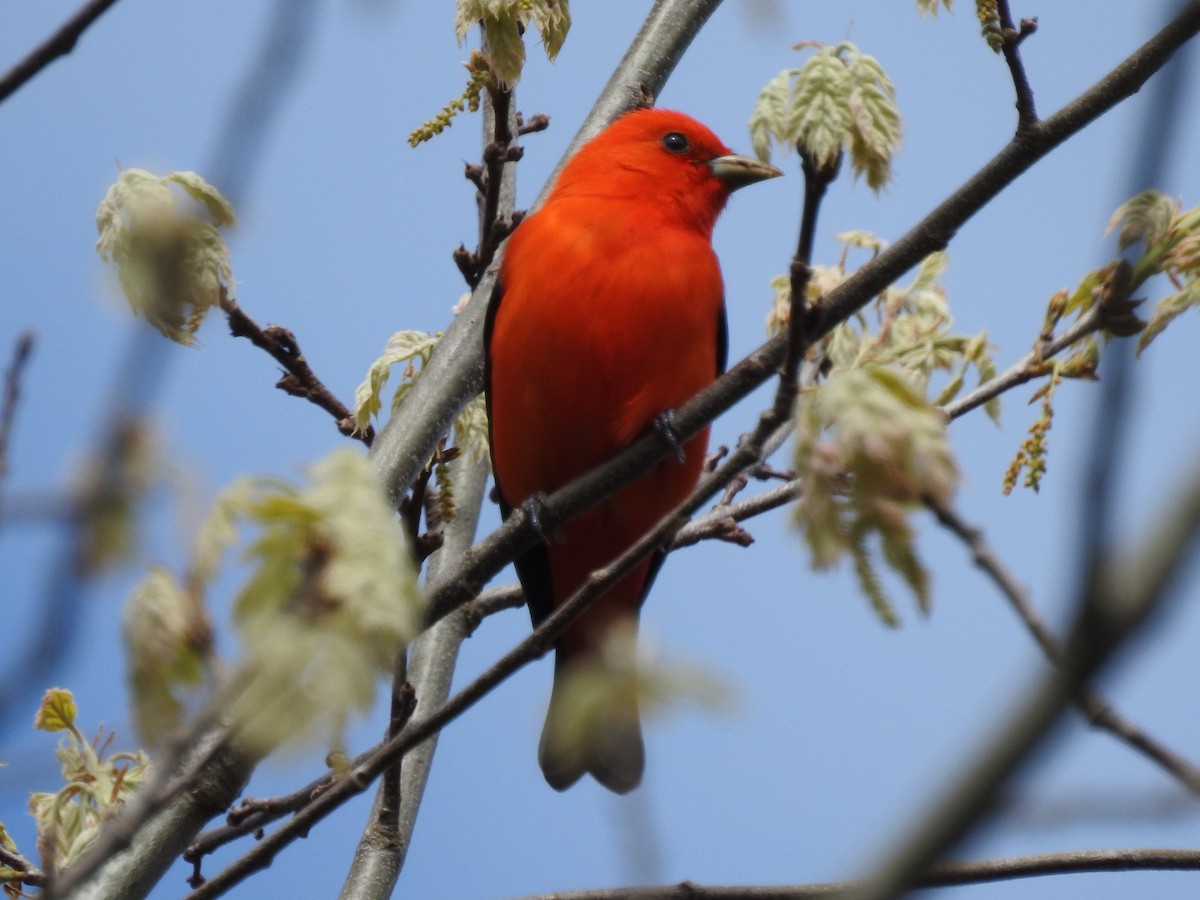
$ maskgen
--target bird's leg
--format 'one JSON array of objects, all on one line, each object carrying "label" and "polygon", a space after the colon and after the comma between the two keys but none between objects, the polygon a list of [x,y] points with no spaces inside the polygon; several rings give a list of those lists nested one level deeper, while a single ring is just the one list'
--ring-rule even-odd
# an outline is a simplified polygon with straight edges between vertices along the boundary
[{"label": "bird's leg", "polygon": [[672,451],[678,462],[683,463],[686,459],[682,443],[681,435],[677,423],[674,409],[667,409],[656,416],[653,421],[653,429],[663,440]]}]

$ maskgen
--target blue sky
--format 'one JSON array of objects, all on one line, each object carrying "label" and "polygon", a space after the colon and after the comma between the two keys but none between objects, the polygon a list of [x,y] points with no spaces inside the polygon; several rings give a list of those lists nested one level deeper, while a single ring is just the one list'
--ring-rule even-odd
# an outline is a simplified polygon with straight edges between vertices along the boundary
[{"label": "blue sky", "polygon": [[[783,512],[754,521],[751,549],[705,544],[669,560],[645,609],[643,631],[665,657],[702,665],[729,685],[739,703],[728,717],[683,709],[649,726],[646,786],[621,800],[587,782],[560,796],[542,782],[535,750],[551,676],[547,661],[525,669],[444,734],[400,888],[411,897],[496,897],[642,882],[779,883],[851,877],[898,836],[942,778],[968,761],[1043,664],[1031,640],[958,543],[922,520],[921,552],[935,570],[933,613],[923,618],[896,586],[904,627],[884,630],[844,572],[815,575]],[[475,234],[475,208],[461,165],[479,156],[478,123],[466,117],[431,144],[412,150],[404,138],[462,89],[467,51],[454,43],[452,3],[318,1],[299,72],[246,176],[232,248],[239,300],[252,317],[292,328],[319,377],[347,402],[393,330],[443,328],[465,288],[449,253]],[[86,34],[77,48],[0,106],[0,188],[7,226],[0,258],[0,359],[25,327],[38,334],[11,449],[5,498],[28,497],[67,482],[102,430],[118,365],[141,323],[130,321],[93,250],[95,208],[122,166],[208,174],[229,109],[271,22],[271,3],[121,1]],[[797,59],[796,42],[850,40],[879,59],[894,80],[906,128],[895,181],[878,196],[846,177],[832,188],[820,220],[817,260],[836,259],[835,233],[862,228],[894,240],[1004,145],[1015,123],[1009,75],[980,39],[971,3],[922,21],[913,2],[726,0],[676,71],[659,102],[699,117],[736,149],[750,150],[746,122],[759,87]],[[102,720],[132,743],[117,632],[125,592],[152,561],[178,566],[187,529],[220,486],[245,473],[292,474],[345,442],[321,411],[275,390],[276,365],[212,317],[193,349],[168,347],[154,410],[172,475],[148,506],[135,561],[85,592],[76,642],[52,681],[76,691],[86,732]],[[1111,255],[1102,227],[1122,196],[1143,104],[1140,96],[1069,142],[973,219],[952,242],[945,286],[962,332],[988,331],[1003,366],[1023,354],[1037,335],[1047,297]],[[1163,774],[1124,746],[1072,718],[1016,786],[1012,808],[962,851],[973,857],[1075,848],[1197,845],[1200,817]],[[1047,480],[1041,492],[1000,497],[1001,476],[1035,414],[1021,389],[1006,397],[1001,429],[974,415],[950,429],[964,474],[958,506],[988,537],[1055,624],[1067,615],[1082,467],[1098,391],[1070,383],[1059,390]],[[1120,484],[1122,543],[1142,535],[1200,437],[1190,357],[1198,322],[1185,316],[1138,362],[1134,430]],[[516,105],[552,116],[548,132],[528,137],[518,176],[520,205],[531,202],[640,24],[644,3],[614,0],[573,8],[575,25],[555,65],[532,49]],[[1200,758],[1193,661],[1200,628],[1193,577],[1174,606],[1107,671],[1101,686],[1122,711],[1187,757]],[[763,341],[770,278],[785,270],[795,240],[801,179],[790,156],[785,178],[738,193],[716,229],[728,296],[732,361]],[[1040,112],[1047,115],[1091,84],[1155,31],[1150,5],[1103,0],[1077,12],[1070,4],[1016,5],[1015,15],[1040,15],[1039,31],[1022,46]],[[330,896],[339,886],[366,812],[365,800],[341,811],[233,896]],[[0,581],[10,645],[26,639],[62,546],[55,527],[19,519],[0,529]],[[0,818],[31,853],[25,792],[55,784],[50,736],[5,722],[0,753]],[[1194,896],[1194,874],[1067,877],[955,890],[953,897]],[[73,9],[75,1],[47,0],[0,11],[0,67],[20,57]],[[457,682],[479,672],[529,630],[524,610],[492,618],[465,646]],[[1200,204],[1196,120],[1183,122],[1159,189]],[[266,764],[248,793],[281,794],[318,773],[322,748]],[[770,396],[762,391],[715,425],[713,442],[732,443]],[[378,714],[354,728],[355,748],[372,744],[384,726]],[[186,893],[180,866],[154,896]],[[212,601],[219,618],[234,583]]]}]

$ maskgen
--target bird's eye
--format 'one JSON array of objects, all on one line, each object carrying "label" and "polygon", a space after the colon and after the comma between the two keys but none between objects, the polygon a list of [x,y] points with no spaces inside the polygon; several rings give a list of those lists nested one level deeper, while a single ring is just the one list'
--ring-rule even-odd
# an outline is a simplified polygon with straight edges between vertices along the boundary
[{"label": "bird's eye", "polygon": [[667,134],[662,138],[661,143],[664,148],[673,153],[683,153],[690,149],[690,143],[686,135],[680,132],[672,132]]}]

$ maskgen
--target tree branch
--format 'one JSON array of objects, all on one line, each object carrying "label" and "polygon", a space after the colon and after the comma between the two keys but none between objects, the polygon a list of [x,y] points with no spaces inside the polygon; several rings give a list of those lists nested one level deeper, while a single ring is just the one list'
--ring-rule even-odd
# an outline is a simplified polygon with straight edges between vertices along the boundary
[{"label": "tree branch", "polygon": [[1010,71],[1016,96],[1016,107],[1018,114],[1018,133],[1036,124],[1037,116],[1033,94],[1019,51],[1019,45],[1027,37],[1035,32],[1037,24],[1036,19],[1021,20],[1019,31],[1014,22],[1010,10],[1008,0],[997,0],[996,4],[1001,26],[1001,43],[1000,50]]},{"label": "tree branch", "polygon": [[222,285],[220,296],[220,307],[225,312],[232,336],[247,338],[256,346],[264,350],[287,371],[276,386],[290,395],[306,399],[334,417],[339,432],[346,436],[355,438],[370,446],[374,438],[374,429],[368,424],[363,431],[357,430],[354,414],[320,380],[311,369],[291,331],[281,326],[271,325],[264,330],[246,313]]},{"label": "tree branch", "polygon": [[[95,843],[77,863],[63,873],[53,895],[60,900],[127,900],[147,895],[204,824],[227,809],[245,785],[253,769],[254,760],[222,741],[213,749],[211,735],[196,753],[202,764],[189,766],[184,781],[186,789],[166,791],[167,802],[148,805],[156,811],[146,817],[131,809],[108,824]],[[140,791],[131,804],[147,803]],[[148,783],[142,790],[153,794],[156,785]]]},{"label": "tree branch", "polygon": [[[913,886],[925,888],[970,885],[1020,878],[1100,872],[1159,871],[1200,871],[1200,851],[1188,849],[1125,849],[1121,850],[1089,850],[974,861],[948,862],[935,866]],[[818,898],[844,897],[863,884],[857,880],[803,885],[763,886],[709,886],[686,882],[671,886],[622,888],[557,892],[525,897],[519,900],[814,900]]]},{"label": "tree branch", "polygon": [[[942,526],[959,538],[970,552],[976,565],[989,576],[1013,607],[1049,661],[1058,667],[1063,663],[1064,649],[1035,608],[1027,593],[1003,564],[980,529],[965,522],[956,512],[929,499],[926,504]],[[1089,686],[1083,684],[1075,701],[1091,725],[1109,732],[1145,755],[1178,780],[1193,794],[1200,794],[1200,770],[1113,709],[1105,698]]]},{"label": "tree branch", "polygon": [[[400,802],[395,834],[384,834],[369,824],[361,838],[349,873],[339,896],[344,900],[361,900],[390,897],[406,858],[437,744],[436,733],[404,755],[400,767]],[[460,645],[469,632],[467,610],[460,610],[421,635],[411,648],[410,679],[421,710],[434,709],[446,703]],[[445,559],[453,559],[468,548],[476,530],[490,468],[486,461],[473,462],[461,455],[454,463],[459,469],[455,477],[456,517],[446,530],[443,547],[430,558],[428,577],[435,577]],[[381,806],[383,800],[377,795],[375,810]]]},{"label": "tree branch", "polygon": [[81,7],[44,41],[0,78],[0,103],[6,99],[53,61],[70,53],[74,48],[81,34],[114,4],[117,0],[91,0]]}]

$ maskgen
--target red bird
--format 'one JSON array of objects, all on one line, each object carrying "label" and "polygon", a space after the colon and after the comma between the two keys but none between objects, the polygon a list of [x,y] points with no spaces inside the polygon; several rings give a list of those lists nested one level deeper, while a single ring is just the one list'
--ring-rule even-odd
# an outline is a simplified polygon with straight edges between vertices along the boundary
[{"label": "red bird", "polygon": [[[614,455],[652,427],[658,418],[713,382],[725,366],[726,340],[723,281],[710,240],[715,222],[733,189],[781,174],[774,167],[733,153],[705,126],[678,112],[643,108],[622,116],[569,160],[541,209],[527,218],[509,238],[486,328],[486,386],[493,467],[504,516],[538,492],[550,493]],[[624,794],[641,783],[644,751],[635,697],[617,695],[576,734],[562,725],[570,692],[563,687],[573,673],[605,670],[604,649],[608,638],[635,627],[640,607],[663,559],[661,551],[635,568],[564,631],[557,644],[554,686],[539,751],[539,763],[550,786],[562,791],[588,772],[610,790]],[[669,456],[647,474],[568,523],[546,543],[515,560],[534,627],[581,586],[588,574],[618,556],[688,495],[698,481],[709,435],[707,429],[682,446],[682,460]]]}]

